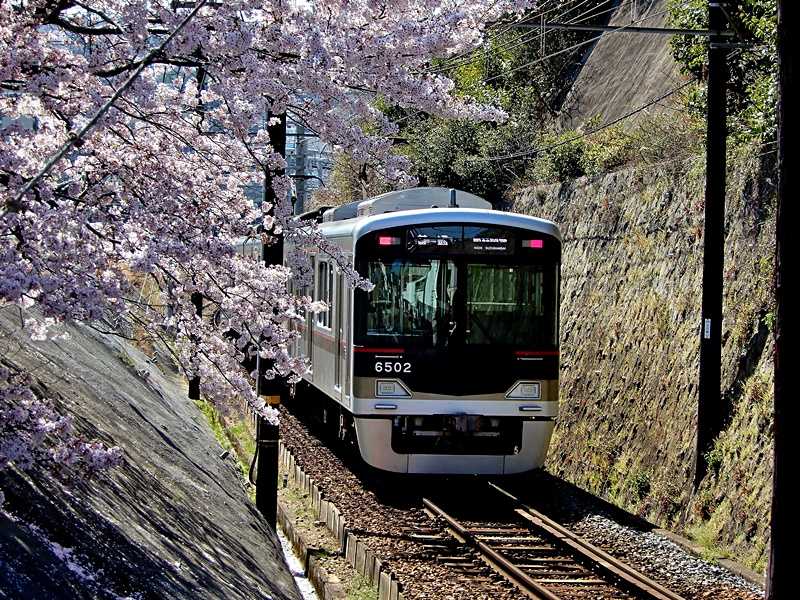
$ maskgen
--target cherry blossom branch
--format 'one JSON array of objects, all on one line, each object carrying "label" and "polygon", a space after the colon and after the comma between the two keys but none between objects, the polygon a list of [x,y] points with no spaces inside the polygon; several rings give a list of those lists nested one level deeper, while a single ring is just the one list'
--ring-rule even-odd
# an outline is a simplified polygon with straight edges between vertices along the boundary
[{"label": "cherry blossom branch", "polygon": [[130,87],[143,71],[166,47],[172,40],[191,20],[209,0],[200,0],[169,36],[143,59],[137,68],[109,99],[77,133],[70,135],[67,141],[49,158],[45,164],[22,188],[13,199],[12,205],[17,205],[29,190],[39,182],[50,170],[56,163],[60,161],[73,146],[80,144],[85,136],[111,107],[118,98]]}]

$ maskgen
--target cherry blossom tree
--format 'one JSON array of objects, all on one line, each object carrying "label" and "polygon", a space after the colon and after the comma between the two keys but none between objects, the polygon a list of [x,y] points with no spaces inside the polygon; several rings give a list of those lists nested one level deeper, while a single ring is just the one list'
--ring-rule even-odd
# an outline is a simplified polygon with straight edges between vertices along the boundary
[{"label": "cherry blossom tree", "polygon": [[[369,164],[397,186],[410,185],[403,158],[392,152],[391,137],[398,129],[375,105],[376,99],[442,116],[488,120],[502,119],[502,111],[452,97],[452,81],[430,69],[431,59],[463,53],[481,43],[486,24],[527,11],[532,2],[508,0],[352,0],[242,0],[185,2],[161,0],[0,0],[0,293],[0,304],[23,311],[25,327],[33,338],[46,338],[51,324],[77,321],[122,335],[162,338],[188,376],[200,375],[203,395],[220,404],[243,398],[264,417],[275,418],[254,393],[249,376],[240,368],[246,352],[257,352],[275,366],[266,374],[294,381],[308,368],[304,358],[290,355],[289,347],[299,334],[292,325],[320,306],[286,291],[291,279],[300,287],[308,272],[305,252],[295,252],[286,266],[271,266],[236,253],[237,240],[254,234],[253,223],[262,223],[257,235],[267,244],[278,234],[296,238],[300,247],[315,246],[338,261],[355,285],[366,285],[334,247],[325,244],[310,225],[292,221],[284,159],[271,147],[265,119],[287,111],[340,151]],[[11,462],[23,467],[42,463],[39,448],[54,465],[77,461],[76,452],[91,469],[118,461],[118,450],[95,446],[75,446],[68,427],[51,408],[37,405],[25,374],[0,370],[0,468]],[[268,180],[278,201],[254,206],[245,191]],[[201,294],[215,319],[197,317],[191,295]],[[148,281],[157,292],[146,296],[140,291]]]}]

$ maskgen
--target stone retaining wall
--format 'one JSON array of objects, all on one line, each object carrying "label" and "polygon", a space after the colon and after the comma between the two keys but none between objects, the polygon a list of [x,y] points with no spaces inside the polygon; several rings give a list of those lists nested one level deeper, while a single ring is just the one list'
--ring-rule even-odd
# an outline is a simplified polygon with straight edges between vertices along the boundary
[{"label": "stone retaining wall", "polygon": [[590,491],[668,527],[691,532],[695,538],[760,570],[764,566],[770,498],[772,342],[769,330],[773,313],[774,189],[766,166],[746,157],[737,160],[729,175],[725,247],[723,349],[723,394],[728,410],[728,422],[708,460],[713,469],[696,493],[692,489],[696,419],[703,242],[704,178],[701,157],[693,161],[622,170],[599,178],[525,189],[518,193],[512,210],[554,220],[564,234],[561,322],[561,411],[547,465],[549,470]]}]

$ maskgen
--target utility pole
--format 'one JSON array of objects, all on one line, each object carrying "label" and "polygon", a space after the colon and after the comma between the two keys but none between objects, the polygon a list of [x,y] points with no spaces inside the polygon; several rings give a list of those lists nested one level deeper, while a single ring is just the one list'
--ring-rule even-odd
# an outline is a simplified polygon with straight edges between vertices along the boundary
[{"label": "utility pole", "polygon": [[[278,450],[279,434],[278,426],[259,416],[256,434],[257,453],[256,462],[257,473],[256,486],[256,507],[274,530],[276,524],[279,454]],[[266,396],[269,405],[278,405],[285,390],[284,384],[276,378],[270,380],[265,378],[263,374],[269,367],[268,361],[257,358],[257,375],[256,388],[258,394]],[[273,149],[285,157],[286,153],[286,113],[280,115],[276,124],[270,124],[272,115],[268,114],[268,131]],[[266,265],[280,265],[283,261],[283,235],[273,236],[272,243],[262,245],[262,259]],[[273,214],[278,201],[272,187],[273,173],[265,170],[263,201],[273,204]]]},{"label": "utility pole", "polygon": [[790,396],[789,365],[786,351],[787,341],[797,337],[797,310],[791,305],[797,285],[789,272],[790,258],[798,244],[793,244],[792,240],[797,241],[796,233],[792,230],[797,223],[797,202],[790,198],[789,174],[797,165],[797,136],[800,130],[796,108],[800,99],[797,89],[797,50],[789,38],[800,26],[800,7],[797,0],[778,0],[777,45],[779,73],[778,178],[776,228],[776,284],[775,291],[777,315],[774,332],[774,377],[773,476],[770,553],[767,575],[766,596],[767,600],[785,600],[797,594],[793,580],[793,542],[792,538],[793,512],[798,504],[797,486],[792,484],[794,450],[792,441],[793,429],[798,417],[797,402]]},{"label": "utility pole", "polygon": [[[196,374],[188,381],[188,398],[194,400],[200,400],[200,377]],[[203,308],[203,295],[199,292],[195,292],[191,294],[191,301],[195,309],[195,312],[198,317],[202,318]],[[196,344],[199,340],[193,336],[193,340]]]},{"label": "utility pole", "polygon": [[695,481],[697,487],[708,472],[706,455],[721,430],[724,414],[721,391],[721,338],[723,299],[724,227],[725,212],[727,115],[726,111],[727,67],[728,48],[722,33],[726,21],[721,2],[710,0],[708,4],[710,37],[708,54],[706,172],[704,239],[701,324],[700,331],[700,362]]},{"label": "utility pole", "polygon": [[[267,129],[273,149],[285,158],[286,156],[286,113],[279,115],[274,115],[268,114],[268,124],[274,117],[279,121],[275,124],[269,124]],[[278,265],[283,263],[283,236],[274,236],[276,238],[272,244],[264,244],[262,247],[262,258],[266,265]],[[266,170],[264,176],[264,182],[263,201],[270,203],[275,206],[278,200],[275,196],[272,186],[273,172]],[[283,175],[283,172],[278,172],[274,175]]]}]

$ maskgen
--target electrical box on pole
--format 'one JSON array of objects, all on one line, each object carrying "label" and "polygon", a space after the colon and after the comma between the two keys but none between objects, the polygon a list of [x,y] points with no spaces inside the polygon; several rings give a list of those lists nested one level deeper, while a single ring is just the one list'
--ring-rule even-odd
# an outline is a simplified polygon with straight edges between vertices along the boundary
[{"label": "electrical box on pole", "polygon": [[706,456],[723,425],[724,413],[721,391],[721,359],[723,296],[724,230],[725,213],[727,113],[726,106],[728,45],[722,33],[726,22],[722,2],[710,1],[708,5],[710,30],[708,55],[706,173],[704,240],[701,320],[700,327],[700,360],[695,479],[695,485],[699,485],[708,470]]}]

